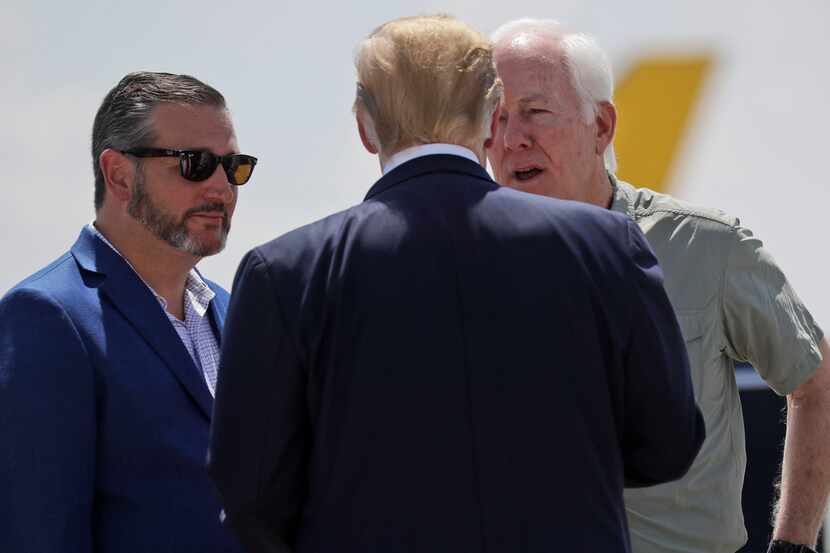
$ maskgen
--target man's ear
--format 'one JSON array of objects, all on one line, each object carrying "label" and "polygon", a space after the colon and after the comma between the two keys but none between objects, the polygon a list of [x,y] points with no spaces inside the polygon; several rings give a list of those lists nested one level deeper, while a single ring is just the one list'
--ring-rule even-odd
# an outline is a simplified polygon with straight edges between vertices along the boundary
[{"label": "man's ear", "polygon": [[123,202],[127,202],[131,196],[131,192],[136,176],[136,166],[124,154],[116,150],[107,148],[99,155],[99,166],[104,178],[107,194]]},{"label": "man's ear", "polygon": [[[363,144],[365,149],[371,154],[375,155],[379,153],[379,148],[373,140],[376,140],[374,128],[368,131],[364,125],[364,119],[365,115],[359,110],[356,114],[356,118],[358,129],[362,144]],[[372,125],[371,119],[368,125]]]},{"label": "man's ear", "polygon": [[608,146],[614,139],[617,119],[616,110],[612,102],[604,101],[597,104],[597,112],[595,120],[597,127],[596,154],[602,156]]},{"label": "man's ear", "polygon": [[498,103],[494,109],[492,115],[490,122],[489,130],[489,134],[484,143],[484,148],[489,149],[493,144],[496,134],[497,128],[499,121],[501,110],[501,103]]}]

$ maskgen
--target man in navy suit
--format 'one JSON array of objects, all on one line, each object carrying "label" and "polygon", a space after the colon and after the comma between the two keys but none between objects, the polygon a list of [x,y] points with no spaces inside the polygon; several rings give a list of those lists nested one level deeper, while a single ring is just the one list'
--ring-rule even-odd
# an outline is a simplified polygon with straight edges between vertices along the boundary
[{"label": "man in navy suit", "polygon": [[682,477],[705,437],[702,419],[694,402],[684,345],[654,257],[637,226],[624,216],[582,204],[538,197],[498,186],[484,170],[484,144],[492,132],[501,92],[488,41],[458,21],[439,16],[400,19],[381,26],[358,48],[356,112],[361,139],[368,151],[379,154],[384,176],[372,186],[362,204],[292,232],[249,252],[238,270],[229,312],[212,431],[209,471],[221,495],[227,522],[252,552],[378,553],[395,552],[509,553],[553,551],[626,552],[629,547],[622,493],[624,485],[648,485]]},{"label": "man in navy suit", "polygon": [[240,552],[239,542],[219,522],[220,509],[204,468],[217,370],[220,335],[229,298],[226,291],[201,276],[194,268],[200,259],[223,249],[240,186],[249,178],[256,159],[240,154],[224,98],[217,90],[189,76],[154,73],[132,73],[120,81],[105,98],[94,120],[92,149],[95,178],[95,221],[85,226],[70,251],[8,292],[0,303],[0,552],[171,552]]}]

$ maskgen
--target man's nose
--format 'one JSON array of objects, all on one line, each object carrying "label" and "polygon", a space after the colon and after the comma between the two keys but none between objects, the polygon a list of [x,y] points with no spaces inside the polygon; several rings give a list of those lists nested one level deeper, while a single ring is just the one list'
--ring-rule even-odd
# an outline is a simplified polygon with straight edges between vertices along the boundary
[{"label": "man's nose", "polygon": [[503,122],[504,128],[503,134],[504,146],[505,149],[515,151],[529,148],[532,143],[532,140],[525,126],[518,117],[510,117]]},{"label": "man's nose", "polygon": [[231,184],[223,166],[219,164],[212,175],[203,183],[205,190],[205,195],[212,200],[217,200],[228,204],[234,197],[236,186]]}]

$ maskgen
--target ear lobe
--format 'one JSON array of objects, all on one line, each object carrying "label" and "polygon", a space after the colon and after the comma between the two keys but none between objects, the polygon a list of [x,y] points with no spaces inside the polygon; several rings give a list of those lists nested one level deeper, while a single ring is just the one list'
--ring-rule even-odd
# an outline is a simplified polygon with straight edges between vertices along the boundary
[{"label": "ear lobe", "polygon": [[606,148],[614,140],[617,117],[615,106],[610,102],[605,101],[598,103],[595,121],[597,126],[597,144],[596,153],[601,156],[604,155]]},{"label": "ear lobe", "polygon": [[107,196],[110,196],[122,202],[127,202],[131,195],[131,190],[136,177],[136,169],[135,164],[128,159],[125,154],[113,149],[106,149],[99,155],[99,165],[103,175],[107,192]]}]

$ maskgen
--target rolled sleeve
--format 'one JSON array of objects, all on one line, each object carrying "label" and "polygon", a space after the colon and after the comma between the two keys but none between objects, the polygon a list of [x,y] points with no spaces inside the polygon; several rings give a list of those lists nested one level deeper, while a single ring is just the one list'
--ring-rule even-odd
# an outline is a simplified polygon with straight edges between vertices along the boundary
[{"label": "rolled sleeve", "polygon": [[722,304],[723,322],[725,330],[724,352],[735,360],[750,362],[775,393],[785,396],[810,378],[821,361],[819,346],[823,333],[788,282],[785,276],[763,244],[749,229],[737,227],[725,271]]}]

